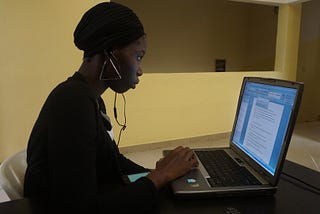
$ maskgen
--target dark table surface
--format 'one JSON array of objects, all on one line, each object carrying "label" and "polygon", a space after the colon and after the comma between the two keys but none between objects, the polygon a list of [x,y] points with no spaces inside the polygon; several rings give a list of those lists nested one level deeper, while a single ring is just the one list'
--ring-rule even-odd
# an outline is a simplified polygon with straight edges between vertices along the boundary
[{"label": "dark table surface", "polygon": [[165,193],[166,197],[162,197],[156,213],[169,213],[197,214],[228,213],[227,210],[235,210],[242,214],[270,214],[274,213],[291,214],[295,213],[299,214],[303,213],[308,214],[320,214],[320,173],[290,161],[286,161],[283,170],[279,183],[277,192],[272,196],[260,196],[242,197],[218,198],[184,200],[175,200],[170,192]]},{"label": "dark table surface", "polygon": [[[164,189],[159,200],[158,206],[154,211],[154,213],[164,213],[168,214],[172,213],[187,214],[200,214],[227,213],[233,210],[235,214],[270,214],[274,213],[293,214],[299,214],[303,213],[308,214],[320,214],[320,173],[292,162],[286,160],[279,184],[277,192],[272,196],[229,197],[227,198],[216,198],[184,200],[178,200],[174,198],[169,189]],[[18,200],[0,203],[0,214],[28,214],[43,213],[41,206],[38,202],[27,199]]]}]

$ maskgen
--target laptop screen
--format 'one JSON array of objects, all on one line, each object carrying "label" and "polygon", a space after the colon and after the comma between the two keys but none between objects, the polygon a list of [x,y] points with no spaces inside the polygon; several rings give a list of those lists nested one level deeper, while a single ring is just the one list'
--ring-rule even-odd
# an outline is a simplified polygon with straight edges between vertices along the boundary
[{"label": "laptop screen", "polygon": [[298,89],[254,82],[246,82],[243,90],[234,131],[232,137],[232,141],[235,145],[258,163],[262,167],[274,176],[284,140],[294,105]]}]

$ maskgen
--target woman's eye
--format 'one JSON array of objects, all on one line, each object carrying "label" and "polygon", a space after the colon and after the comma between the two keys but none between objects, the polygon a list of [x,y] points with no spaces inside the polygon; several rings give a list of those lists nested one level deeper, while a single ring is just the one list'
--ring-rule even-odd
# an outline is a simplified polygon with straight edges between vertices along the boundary
[{"label": "woman's eye", "polygon": [[140,61],[142,60],[142,56],[137,56],[137,60]]}]

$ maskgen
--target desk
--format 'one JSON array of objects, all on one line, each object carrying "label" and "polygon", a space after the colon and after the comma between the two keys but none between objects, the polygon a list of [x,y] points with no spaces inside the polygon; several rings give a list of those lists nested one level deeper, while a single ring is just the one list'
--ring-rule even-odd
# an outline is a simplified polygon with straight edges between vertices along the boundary
[{"label": "desk", "polygon": [[[303,213],[308,214],[320,214],[320,173],[304,167],[290,161],[286,161],[284,167],[284,172],[297,178],[304,182],[301,182],[291,178],[288,176],[283,174],[281,177],[278,190],[274,196],[238,198],[216,198],[196,200],[174,200],[169,189],[162,190],[158,206],[154,211],[155,214],[160,214],[164,213],[169,214],[173,213],[190,214],[224,214],[226,208],[234,208],[241,212],[241,214],[270,214],[274,213],[289,214],[299,214]],[[46,213],[41,211],[41,204],[35,202],[28,199],[23,199],[6,202],[0,204],[0,214],[25,214]],[[307,183],[317,187],[318,190],[308,186]]]}]

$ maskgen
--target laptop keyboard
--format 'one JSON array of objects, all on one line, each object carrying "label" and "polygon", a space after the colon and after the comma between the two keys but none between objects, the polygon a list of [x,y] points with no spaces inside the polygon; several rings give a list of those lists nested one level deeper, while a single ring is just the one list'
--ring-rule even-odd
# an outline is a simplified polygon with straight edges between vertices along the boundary
[{"label": "laptop keyboard", "polygon": [[207,171],[211,178],[207,179],[212,187],[235,186],[242,186],[257,185],[262,184],[244,167],[239,165],[223,150],[214,150],[210,151],[195,151],[199,159]]}]

